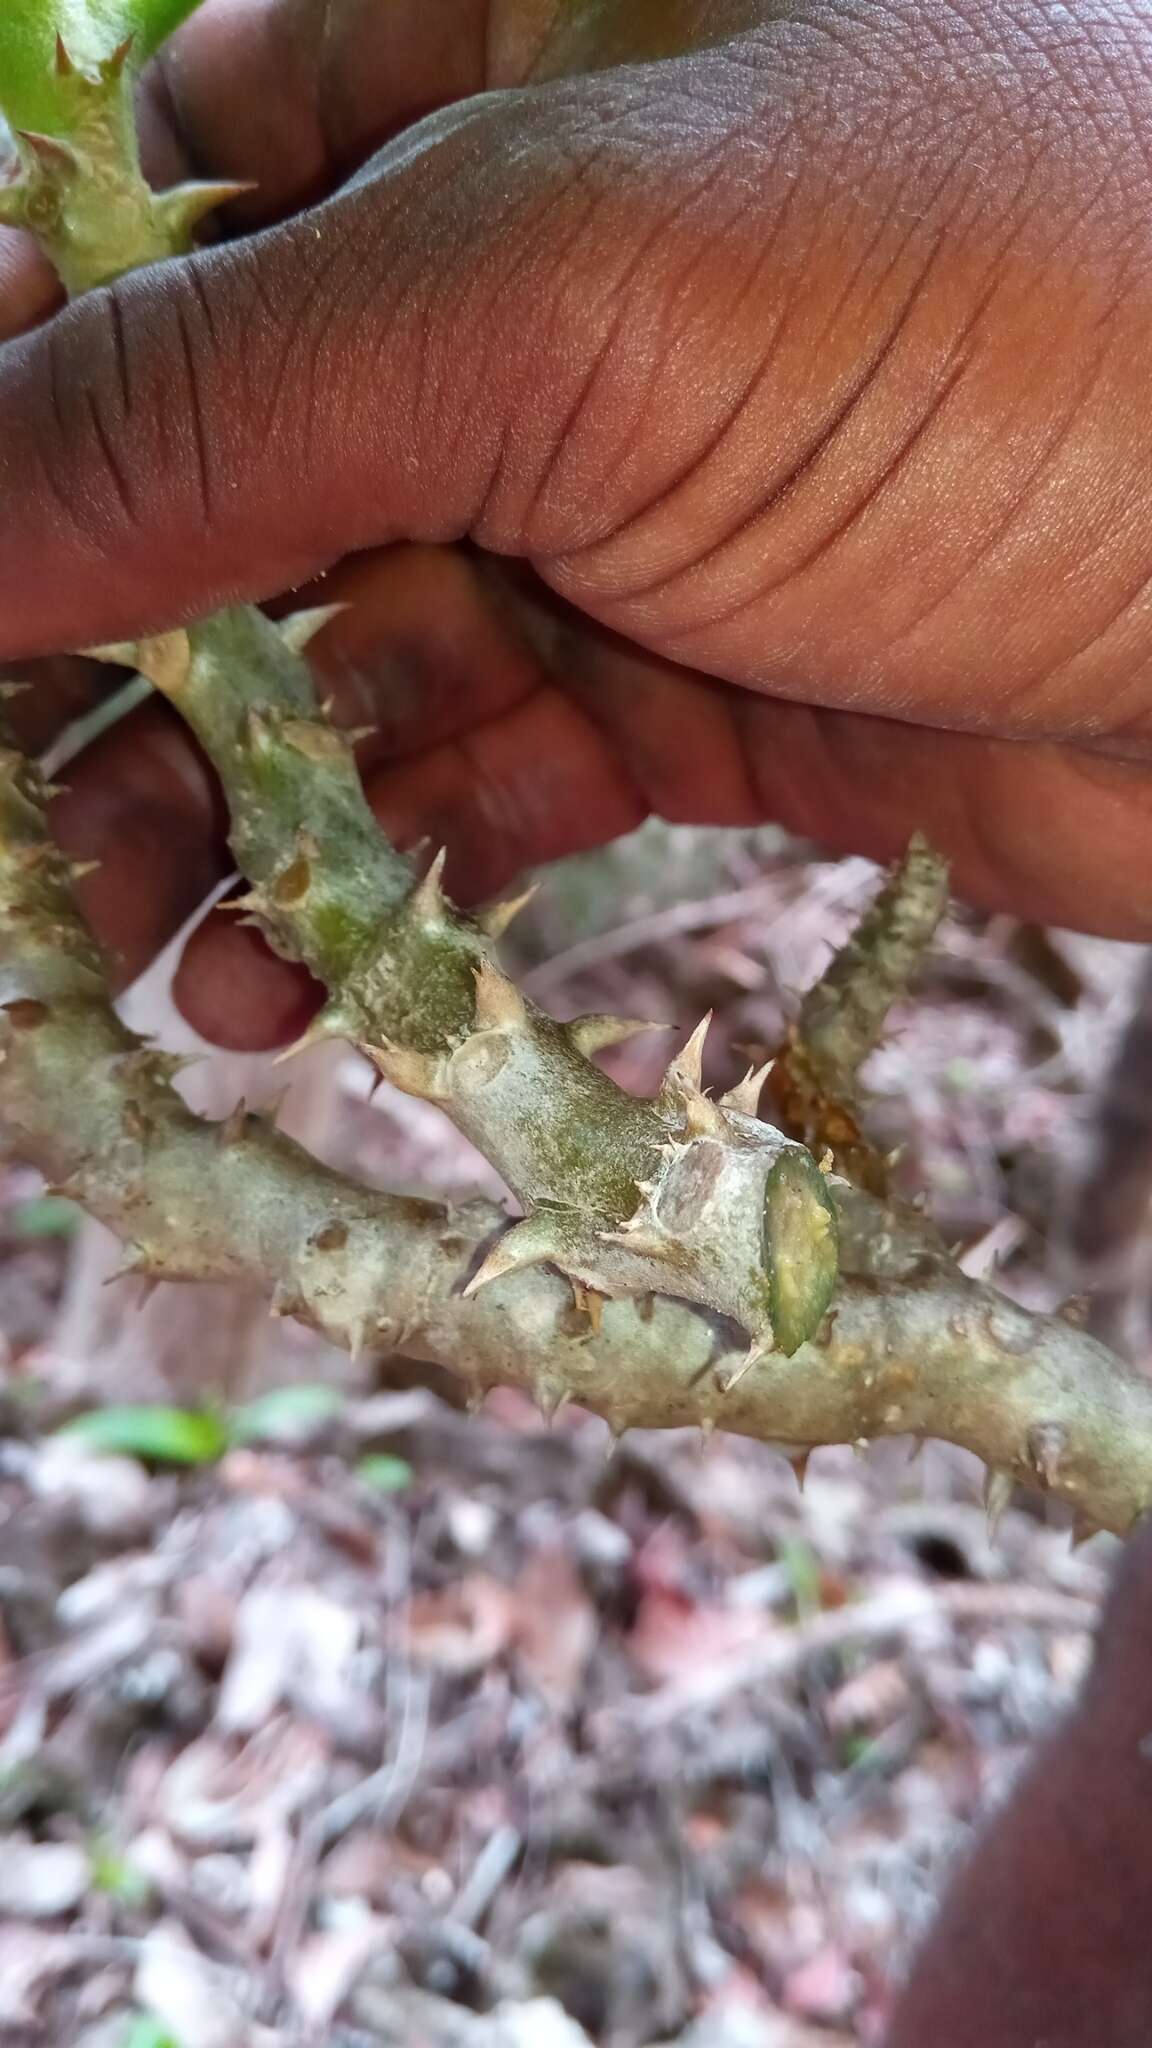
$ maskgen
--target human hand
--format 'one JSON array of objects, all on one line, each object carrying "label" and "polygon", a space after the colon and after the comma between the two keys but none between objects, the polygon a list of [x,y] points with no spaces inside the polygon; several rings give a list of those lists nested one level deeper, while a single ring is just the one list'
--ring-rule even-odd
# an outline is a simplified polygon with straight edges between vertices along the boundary
[{"label": "human hand", "polygon": [[1040,1745],[956,1872],[914,1964],[883,2048],[1100,2048],[1146,2048],[1152,2037],[1152,1957],[1147,1938],[1152,1889],[1152,1521],[1145,1517],[1121,1552],[1102,1622],[1096,1657],[1075,1707]]},{"label": "human hand", "polygon": [[[354,600],[315,648],[319,671],[351,723],[379,726],[362,753],[369,794],[396,837],[447,840],[460,892],[487,895],[522,865],[611,837],[647,812],[740,825],[771,815],[830,844],[889,857],[918,825],[953,858],[958,888],[976,901],[1135,938],[1152,933],[1152,611],[1146,587],[1152,489],[1151,28],[1119,4],[1076,15],[898,0],[863,14],[833,0],[699,0],[555,10],[535,0],[460,0],[452,10],[355,0],[207,0],[154,84],[153,161],[177,174],[165,90],[196,170],[259,180],[259,194],[231,225],[275,226],[99,292],[40,327],[52,291],[26,251],[0,240],[0,299],[13,340],[0,354],[0,660],[121,637],[326,575],[307,600]],[[132,975],[227,867],[218,797],[183,735],[157,704],[92,749],[59,809],[61,834],[102,867],[85,885],[91,914]],[[227,1043],[278,1043],[300,1024],[301,981],[219,917],[191,945],[176,990],[193,1022]]]}]

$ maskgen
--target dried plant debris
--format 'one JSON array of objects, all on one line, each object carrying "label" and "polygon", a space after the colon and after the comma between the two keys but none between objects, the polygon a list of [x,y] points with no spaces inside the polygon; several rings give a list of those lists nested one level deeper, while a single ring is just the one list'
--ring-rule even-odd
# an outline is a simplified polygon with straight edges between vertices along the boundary
[{"label": "dried plant debris", "polygon": [[[978,1501],[925,1504],[918,1471],[898,1485],[839,1451],[818,1453],[801,1494],[785,1461],[720,1432],[703,1460],[688,1433],[629,1437],[606,1465],[604,1426],[573,1411],[548,1429],[520,1396],[498,1395],[499,1415],[460,1416],[425,1393],[349,1401],[336,1439],[317,1416],[316,1448],[236,1447],[214,1466],[171,1474],[80,1444],[69,1453],[75,1485],[60,1484],[58,1437],[30,1435],[4,1453],[0,1555],[0,1777],[9,1877],[0,1887],[0,2041],[129,2043],[142,2014],[182,2048],[410,2042],[415,2036],[445,2043],[785,2048],[866,2040],[883,2014],[898,1962],[973,1814],[1074,1686],[1086,1658],[1105,1562],[1010,1508],[990,1550]],[[370,1460],[402,1462],[406,1483],[380,1490]],[[887,1521],[877,1510],[896,1491],[905,1502]]]}]

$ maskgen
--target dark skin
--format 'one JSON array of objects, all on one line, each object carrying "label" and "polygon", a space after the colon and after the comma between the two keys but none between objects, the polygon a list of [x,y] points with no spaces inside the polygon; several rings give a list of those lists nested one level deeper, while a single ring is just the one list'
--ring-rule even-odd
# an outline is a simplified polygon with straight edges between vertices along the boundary
[{"label": "dark skin", "polygon": [[[648,814],[740,826],[773,817],[834,847],[890,858],[919,826],[952,858],[958,890],[980,904],[1130,939],[1152,938],[1152,23],[1116,0],[1070,10],[1035,0],[776,0],[208,0],[147,86],[147,156],[160,183],[194,171],[258,181],[216,249],[57,313],[53,282],[26,244],[0,236],[0,662],[12,664],[191,618],[232,597],[354,602],[316,646],[318,672],[349,722],[377,728],[361,750],[368,793],[396,839],[447,841],[458,891],[489,896],[525,866],[604,841]],[[1145,2048],[1152,2037],[1152,1804],[1139,1740],[1152,1719],[1152,1548],[1137,1540],[1090,1693],[952,1894],[895,2027],[891,2048]],[[102,864],[85,884],[87,908],[130,980],[228,867],[218,794],[180,729],[158,705],[127,722],[73,769],[56,823],[70,847]],[[191,1020],[222,1044],[270,1047],[301,1028],[314,992],[219,915],[187,947],[176,994]],[[98,685],[92,666],[49,661],[17,708],[38,743]]]}]

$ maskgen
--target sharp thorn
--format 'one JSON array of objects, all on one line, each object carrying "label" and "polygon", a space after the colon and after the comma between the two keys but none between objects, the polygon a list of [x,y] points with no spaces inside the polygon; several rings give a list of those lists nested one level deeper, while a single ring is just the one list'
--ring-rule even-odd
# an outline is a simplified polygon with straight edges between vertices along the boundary
[{"label": "sharp thorn", "polygon": [[279,622],[277,630],[283,643],[295,654],[302,654],[316,636],[320,634],[336,618],[351,607],[346,603],[334,603],[302,610],[286,617]]},{"label": "sharp thorn", "polygon": [[75,67],[60,32],[57,31],[55,39],[55,67],[57,74],[61,77],[71,77],[75,71]]},{"label": "sharp thorn", "polygon": [[221,1149],[227,1149],[242,1143],[246,1134],[248,1113],[246,1099],[242,1096],[231,1111],[217,1125],[217,1143]]},{"label": "sharp thorn", "polygon": [[57,177],[66,172],[70,175],[76,175],[81,169],[81,161],[75,149],[69,144],[49,135],[34,130],[18,128],[13,131],[20,142],[24,144],[47,174]]},{"label": "sharp thorn", "polygon": [[481,929],[492,941],[498,941],[504,934],[512,922],[528,904],[538,892],[539,884],[535,882],[517,897],[488,906],[478,914],[477,921]]},{"label": "sharp thorn", "polygon": [[336,1038],[352,1036],[346,1025],[326,1008],[321,1009],[301,1037],[291,1045],[276,1055],[272,1065],[281,1065],[308,1050],[315,1045]]},{"label": "sharp thorn", "polygon": [[191,181],[161,194],[155,202],[156,209],[168,226],[180,236],[190,239],[196,227],[213,212],[235,200],[257,190],[256,183],[249,181]]},{"label": "sharp thorn", "polygon": [[668,1072],[668,1077],[688,1086],[692,1090],[701,1091],[703,1078],[703,1056],[705,1043],[712,1020],[711,1010],[702,1019],[670,1065]]},{"label": "sharp thorn", "polygon": [[760,1340],[755,1340],[733,1368],[725,1373],[718,1372],[716,1376],[719,1389],[725,1395],[729,1394],[737,1387],[747,1374],[769,1351],[769,1347]]},{"label": "sharp thorn", "polygon": [[801,1495],[805,1490],[809,1464],[812,1453],[812,1446],[788,1460],[797,1483]]},{"label": "sharp thorn", "polygon": [[758,1115],[760,1098],[763,1087],[775,1064],[775,1060],[770,1060],[758,1069],[750,1067],[742,1081],[719,1097],[720,1107],[754,1118]]},{"label": "sharp thorn", "polygon": [[376,1068],[381,1077],[405,1093],[430,1101],[447,1100],[448,1090],[444,1082],[445,1062],[439,1058],[383,1040],[378,1044],[361,1043],[361,1049]]},{"label": "sharp thorn", "polygon": [[570,1278],[570,1282],[576,1307],[587,1316],[591,1335],[597,1336],[601,1333],[603,1322],[603,1311],[606,1298],[602,1293],[594,1288],[586,1286],[576,1279]]},{"label": "sharp thorn", "polygon": [[620,1017],[604,1013],[591,1013],[571,1020],[563,1027],[570,1041],[585,1058],[606,1047],[623,1042],[640,1033],[669,1027],[643,1020]]},{"label": "sharp thorn", "polygon": [[435,855],[425,875],[413,890],[409,903],[410,912],[419,924],[426,926],[438,926],[444,922],[445,910],[445,899],[442,888],[442,880],[448,852],[442,847]]},{"label": "sharp thorn", "polygon": [[137,669],[137,643],[130,641],[87,647],[81,651],[83,657],[109,664]]},{"label": "sharp thorn", "polygon": [[110,80],[118,78],[125,69],[135,41],[135,36],[131,33],[118,44],[109,57],[101,62],[99,69],[103,77]]},{"label": "sharp thorn", "polygon": [[550,1222],[538,1215],[525,1218],[516,1223],[499,1238],[463,1290],[464,1298],[470,1298],[493,1281],[532,1265],[555,1260],[562,1256],[562,1248],[556,1243]]},{"label": "sharp thorn", "polygon": [[1014,1492],[1014,1480],[1010,1474],[989,1466],[986,1473],[983,1494],[989,1544],[995,1544],[1003,1515],[1010,1503]]},{"label": "sharp thorn", "polygon": [[184,688],[191,674],[192,650],[188,633],[180,628],[170,632],[143,638],[135,644],[132,659],[139,672],[165,695],[175,696]]},{"label": "sharp thorn", "polygon": [[476,1027],[481,1030],[494,1029],[515,1029],[524,1025],[527,1015],[525,1000],[514,983],[492,962],[482,958],[476,970]]},{"label": "sharp thorn", "polygon": [[534,1393],[537,1404],[546,1423],[550,1426],[568,1397],[568,1389],[561,1383],[543,1378],[535,1384]]}]

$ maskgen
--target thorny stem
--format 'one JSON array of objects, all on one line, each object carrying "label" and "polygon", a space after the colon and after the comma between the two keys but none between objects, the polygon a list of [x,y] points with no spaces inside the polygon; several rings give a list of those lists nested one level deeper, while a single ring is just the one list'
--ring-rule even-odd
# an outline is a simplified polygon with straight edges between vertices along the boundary
[{"label": "thorny stem", "polygon": [[[129,1269],[148,1277],[245,1280],[271,1291],[274,1305],[355,1348],[370,1338],[446,1364],[480,1390],[507,1381],[531,1388],[546,1411],[568,1396],[604,1415],[613,1428],[715,1423],[805,1452],[816,1444],[894,1433],[941,1435],[978,1451],[999,1475],[1049,1487],[1093,1522],[1122,1531],[1152,1499],[1152,1390],[1079,1331],[1019,1309],[962,1277],[927,1226],[835,1178],[825,1183],[808,1147],[758,1119],[759,1074],[714,1104],[701,1089],[702,1030],[676,1058],[654,1103],[624,1095],[589,1056],[636,1026],[600,1017],[561,1026],[527,1003],[491,952],[505,913],[477,922],[451,909],[434,870],[421,883],[380,835],[360,789],[350,742],[316,705],[303,646],[325,615],[303,615],[280,626],[239,608],[192,628],[107,652],[133,660],[184,714],[223,779],[237,857],[253,886],[245,907],[277,948],[310,964],[331,992],[313,1035],[349,1035],[396,1084],[441,1103],[500,1169],[528,1213],[508,1232],[500,1211],[480,1202],[455,1213],[354,1187],[242,1110],[217,1128],[192,1118],[170,1085],[174,1062],[127,1034],[111,1010],[99,952],[73,906],[70,877],[42,822],[43,785],[14,748],[0,746],[0,1117],[14,1146],[129,1242]],[[26,179],[7,193],[3,214],[34,231],[74,290],[186,245],[204,193],[153,199],[140,177],[127,109],[131,67],[122,48],[86,74],[57,52],[79,110],[68,137],[24,142]],[[815,1143],[833,1111],[850,1119],[836,1158],[878,1179],[852,1110],[856,1068],[930,935],[943,904],[944,870],[919,844],[807,1006],[785,1060],[791,1125]]]},{"label": "thorny stem", "polygon": [[99,952],[73,906],[68,866],[43,827],[43,783],[16,749],[0,745],[0,919],[4,1053],[0,1106],[6,1139],[128,1242],[127,1270],[155,1279],[232,1280],[268,1291],[279,1314],[292,1314],[350,1349],[371,1340],[447,1366],[480,1394],[501,1383],[523,1387],[550,1413],[566,1396],[604,1417],[612,1428],[717,1425],[778,1444],[797,1459],[815,1445],[895,1434],[933,1434],[963,1444],[1025,1484],[1045,1486],[1093,1524],[1123,1532],[1152,1496],[1152,1389],[1082,1332],[1058,1319],[1031,1315],[962,1275],[914,1222],[896,1231],[878,1203],[851,1189],[839,1190],[844,1278],[816,1337],[789,1359],[776,1352],[726,1393],[719,1385],[736,1340],[712,1319],[675,1300],[609,1302],[591,1317],[557,1273],[538,1269],[501,1278],[476,1298],[461,1291],[504,1223],[500,1209],[481,1201],[454,1210],[358,1188],[312,1159],[258,1116],[240,1112],[214,1126],[190,1114],[170,1083],[178,1062],[144,1045],[117,1020],[106,994]]}]

